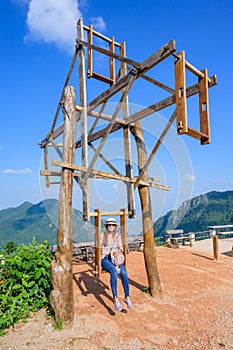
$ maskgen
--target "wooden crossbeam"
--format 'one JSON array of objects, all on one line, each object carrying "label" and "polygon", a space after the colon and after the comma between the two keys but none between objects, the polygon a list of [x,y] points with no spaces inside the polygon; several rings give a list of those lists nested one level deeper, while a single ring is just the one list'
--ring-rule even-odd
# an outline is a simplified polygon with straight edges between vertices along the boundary
[{"label": "wooden crossbeam", "polygon": [[[137,178],[138,177],[129,178],[125,176],[121,175],[114,174],[98,170],[96,170],[92,169],[91,174],[102,176],[102,178],[107,178],[117,180],[121,180],[125,182],[132,182],[132,183],[136,182]],[[62,162],[56,160],[52,160],[52,165],[58,166],[79,171],[83,173],[86,173],[88,169],[74,164],[70,164]],[[170,187],[149,182],[143,181],[141,180],[139,184],[146,186],[150,186],[151,187],[168,191],[170,190]],[[44,171],[40,173],[46,175],[49,173]]]}]

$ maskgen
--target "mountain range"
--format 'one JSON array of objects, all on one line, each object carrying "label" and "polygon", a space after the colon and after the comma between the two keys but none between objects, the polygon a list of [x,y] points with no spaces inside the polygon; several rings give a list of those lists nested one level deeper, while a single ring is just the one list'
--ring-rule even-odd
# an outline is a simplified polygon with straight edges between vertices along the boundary
[{"label": "mountain range", "polygon": [[[207,230],[209,225],[226,225],[233,224],[233,191],[229,191],[221,192],[213,191],[183,202],[179,209],[170,211],[165,215],[159,218],[154,224],[154,233],[155,237],[163,237],[168,229],[182,229],[186,232],[198,232]],[[29,243],[35,237],[38,242],[47,240],[52,244],[56,244],[58,213],[58,201],[55,199],[47,199],[36,204],[26,202],[15,208],[9,208],[0,211],[0,247],[4,247],[8,241],[12,241],[16,244]],[[73,242],[84,242],[93,241],[94,237],[93,232],[93,217],[90,222],[85,222],[82,217],[82,213],[78,209],[73,209]]]},{"label": "mountain range", "polygon": [[219,191],[213,191],[193,198],[182,203],[178,210],[174,210],[170,211],[165,215],[159,218],[154,224],[154,233],[155,237],[165,236],[166,230],[177,229],[183,229],[185,233],[194,232],[207,231],[208,226],[223,225],[228,225],[233,224],[233,191],[217,192]]}]

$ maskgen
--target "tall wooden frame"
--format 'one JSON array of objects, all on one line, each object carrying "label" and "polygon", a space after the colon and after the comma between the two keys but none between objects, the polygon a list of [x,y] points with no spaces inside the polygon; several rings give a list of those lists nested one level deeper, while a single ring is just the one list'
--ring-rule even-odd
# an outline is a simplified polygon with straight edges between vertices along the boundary
[{"label": "tall wooden frame", "polygon": [[[39,144],[44,151],[44,169],[41,169],[40,174],[46,177],[46,186],[52,185],[51,176],[62,176],[67,169],[81,189],[83,206],[83,216],[85,220],[89,220],[91,215],[89,199],[89,179],[115,179],[123,182],[127,187],[128,217],[135,218],[134,190],[138,188],[140,194],[144,235],[144,255],[151,296],[160,295],[161,289],[156,266],[151,205],[149,191],[150,187],[168,191],[170,186],[159,184],[160,180],[149,174],[149,166],[167,134],[172,124],[176,119],[177,131],[178,135],[186,134],[199,140],[202,145],[210,143],[209,106],[208,97],[208,89],[217,84],[216,76],[208,77],[206,68],[200,71],[186,61],[184,50],[177,54],[175,41],[171,40],[142,62],[138,62],[127,57],[125,43],[117,43],[114,37],[109,38],[95,31],[92,26],[85,26],[81,18],[77,24],[77,32],[76,49],[65,82],[50,131]],[[65,98],[65,90],[69,82],[78,58],[78,79],[79,93],[75,107],[76,113],[76,123],[80,124],[80,133],[76,135],[75,148],[77,153],[81,149],[81,164],[74,164],[67,155],[63,143],[59,144],[56,139],[65,132],[64,123],[57,126],[60,109],[66,114]],[[130,114],[128,106],[128,97],[135,81],[142,79],[167,92],[169,96],[146,107],[137,112]],[[159,138],[155,143],[151,153],[147,157],[146,146],[140,121],[149,115],[174,105],[174,110]],[[119,130],[123,130],[125,169],[125,175],[108,160],[103,153],[103,147],[110,134]],[[175,57],[175,87],[169,86],[155,79],[149,75],[152,69],[171,56]],[[188,125],[187,106],[187,98],[199,94],[199,108],[200,130],[193,129]],[[94,70],[93,50],[109,58],[109,75],[100,74]],[[85,77],[108,84],[107,88],[89,102],[87,96],[88,82]],[[138,174],[133,174],[130,132],[136,140],[138,156]],[[105,109],[106,105],[111,98],[118,95],[120,97],[112,114],[106,114]],[[198,77],[198,83],[190,86],[186,86],[186,68]],[[94,169],[98,158],[102,159],[109,168],[109,172]],[[93,44],[94,36],[108,44],[109,49]],[[49,154],[49,147],[54,148],[61,161],[50,159]],[[95,217],[95,222],[99,238],[100,230],[100,210]],[[98,120],[104,120],[108,125],[97,130]],[[121,226],[125,227],[125,209],[122,209]],[[96,243],[96,255],[100,256],[100,243],[98,238]],[[88,159],[88,146],[93,150],[93,159]],[[87,118],[95,119],[92,125],[88,130]],[[66,210],[70,211],[70,198],[62,202],[67,204]],[[88,56],[87,71],[85,65],[85,56]],[[116,63],[118,64],[120,70],[116,73]],[[118,116],[121,109],[123,117]],[[50,168],[50,164],[58,169]],[[87,34],[87,41],[83,40]],[[99,143],[94,145],[94,141]],[[125,232],[122,233],[125,238]],[[67,196],[71,196],[70,192]]]}]

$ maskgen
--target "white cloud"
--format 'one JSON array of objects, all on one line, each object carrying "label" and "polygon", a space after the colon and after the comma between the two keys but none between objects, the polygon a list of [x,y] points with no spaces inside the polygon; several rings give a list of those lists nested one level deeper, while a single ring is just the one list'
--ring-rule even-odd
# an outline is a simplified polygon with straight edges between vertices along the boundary
[{"label": "white cloud", "polygon": [[28,33],[25,38],[26,42],[31,41],[38,41],[56,45],[59,49],[70,52],[74,51],[76,35],[76,25],[77,21],[82,15],[79,9],[77,0],[30,0],[29,9],[27,15],[27,19]]},{"label": "white cloud", "polygon": [[196,180],[195,176],[192,174],[186,174],[185,179],[188,181],[192,181],[192,182]]},{"label": "white cloud", "polygon": [[10,169],[9,168],[2,171],[3,174],[31,174],[32,172],[32,170],[28,168],[20,169],[16,170],[12,169]]},{"label": "white cloud", "polygon": [[102,32],[106,30],[106,25],[103,18],[100,16],[96,16],[98,17],[93,17],[92,16],[91,21],[95,30]]}]

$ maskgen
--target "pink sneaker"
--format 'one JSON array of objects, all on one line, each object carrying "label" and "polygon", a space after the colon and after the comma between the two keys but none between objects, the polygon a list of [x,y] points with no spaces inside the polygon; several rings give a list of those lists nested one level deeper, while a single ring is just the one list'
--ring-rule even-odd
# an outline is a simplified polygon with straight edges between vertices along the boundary
[{"label": "pink sneaker", "polygon": [[128,307],[128,308],[133,309],[134,309],[134,305],[132,303],[130,299],[128,299],[124,298],[124,301]]}]

